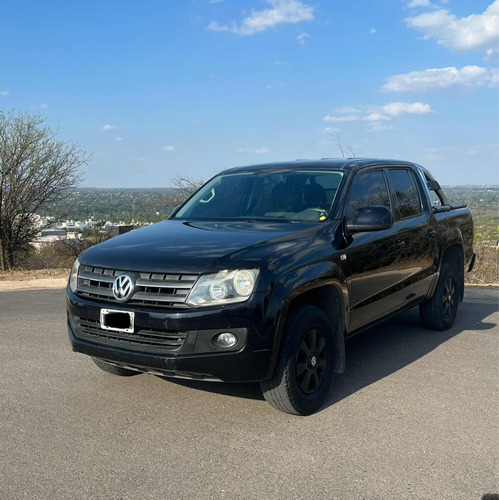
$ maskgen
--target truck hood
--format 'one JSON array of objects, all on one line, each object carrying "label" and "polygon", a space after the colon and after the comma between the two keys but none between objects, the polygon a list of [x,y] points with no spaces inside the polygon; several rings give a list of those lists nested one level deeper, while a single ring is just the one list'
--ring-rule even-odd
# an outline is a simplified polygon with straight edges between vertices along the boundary
[{"label": "truck hood", "polygon": [[146,272],[202,273],[231,268],[252,267],[266,257],[289,248],[301,242],[315,238],[324,228],[323,224],[257,222],[196,222],[168,220],[108,240],[86,251],[80,258],[82,264],[113,269]]}]

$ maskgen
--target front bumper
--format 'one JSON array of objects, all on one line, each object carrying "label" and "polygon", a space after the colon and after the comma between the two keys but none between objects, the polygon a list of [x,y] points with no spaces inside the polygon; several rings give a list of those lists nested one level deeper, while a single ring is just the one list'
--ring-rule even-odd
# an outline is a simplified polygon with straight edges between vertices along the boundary
[{"label": "front bumper", "polygon": [[[103,304],[79,298],[67,289],[67,327],[73,351],[78,352],[135,370],[173,377],[214,381],[260,381],[270,377],[273,338],[262,336],[263,322],[263,296],[250,299],[252,303],[233,307],[205,310],[197,309],[183,312],[135,309],[136,328],[143,337],[151,337],[153,341],[138,342],[135,337],[117,334],[106,337],[106,331],[100,329],[98,320],[101,308],[110,308],[109,304]],[[182,333],[184,339],[180,347],[166,347],[158,345],[156,334],[166,327]],[[215,334],[227,331],[237,333],[240,340],[232,350],[216,349],[210,341]],[[128,310],[125,305],[113,306],[114,309]]]}]

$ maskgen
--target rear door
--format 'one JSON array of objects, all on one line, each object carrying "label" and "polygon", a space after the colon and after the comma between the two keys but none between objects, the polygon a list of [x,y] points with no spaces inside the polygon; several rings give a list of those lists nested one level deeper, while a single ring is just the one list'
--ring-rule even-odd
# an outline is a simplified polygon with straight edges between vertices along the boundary
[{"label": "rear door", "polygon": [[400,248],[400,264],[403,271],[403,283],[404,291],[400,297],[400,303],[403,307],[406,302],[416,300],[425,295],[429,288],[433,272],[432,268],[436,242],[436,233],[435,220],[431,215],[431,211],[426,197],[422,196],[421,189],[421,180],[412,168],[386,168],[385,173],[387,178],[395,212],[395,223],[393,227],[397,229],[398,241]]}]

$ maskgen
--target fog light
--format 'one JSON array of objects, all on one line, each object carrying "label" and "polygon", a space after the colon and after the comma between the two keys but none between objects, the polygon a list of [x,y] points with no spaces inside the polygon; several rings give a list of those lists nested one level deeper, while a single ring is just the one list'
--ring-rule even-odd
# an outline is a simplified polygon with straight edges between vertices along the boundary
[{"label": "fog light", "polygon": [[230,348],[236,345],[238,338],[237,336],[233,334],[228,332],[224,332],[216,335],[213,339],[212,342],[215,347],[222,348]]}]

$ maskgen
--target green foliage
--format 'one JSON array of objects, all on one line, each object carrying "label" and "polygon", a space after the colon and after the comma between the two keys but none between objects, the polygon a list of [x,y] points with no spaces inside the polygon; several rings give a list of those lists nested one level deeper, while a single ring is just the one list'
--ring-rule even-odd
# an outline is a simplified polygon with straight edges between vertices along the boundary
[{"label": "green foliage", "polygon": [[454,204],[467,203],[473,214],[475,229],[474,249],[476,254],[476,262],[473,272],[466,274],[466,282],[476,284],[499,283],[499,247],[495,246],[499,238],[499,186],[452,186],[443,188],[449,202]]},{"label": "green foliage", "polygon": [[116,223],[121,222],[128,224],[132,223],[141,224],[158,222],[167,218],[176,205],[170,202],[169,198],[173,190],[169,188],[147,189],[108,189],[82,188],[69,192],[65,201],[56,201],[48,204],[40,211],[39,216],[53,216],[63,219],[79,220],[83,221],[90,219],[108,221]]}]

